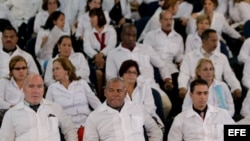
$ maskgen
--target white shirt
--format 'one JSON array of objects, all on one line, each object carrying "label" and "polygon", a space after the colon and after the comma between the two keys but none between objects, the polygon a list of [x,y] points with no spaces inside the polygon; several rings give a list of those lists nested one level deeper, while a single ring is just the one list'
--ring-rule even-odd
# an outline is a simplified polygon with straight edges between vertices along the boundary
[{"label": "white shirt", "polygon": [[10,13],[9,9],[4,5],[0,3],[0,19],[5,19],[9,21],[13,27],[17,30],[17,26],[13,17]]},{"label": "white shirt", "polygon": [[171,74],[178,72],[179,72],[175,63],[180,63],[182,60],[184,53],[184,44],[182,36],[174,30],[172,30],[167,36],[165,32],[163,32],[161,28],[158,28],[158,29],[148,32],[143,41],[143,44],[146,44],[152,46],[152,47],[158,54],[164,62],[165,64],[168,68]]},{"label": "white shirt", "polygon": [[[186,54],[191,51],[198,49],[200,49],[202,46],[202,42],[201,38],[198,34],[198,32],[193,33],[195,34],[189,34],[187,37],[185,44],[185,54]],[[218,41],[217,46],[215,50],[215,51],[220,52],[221,52],[220,49],[220,41]]]},{"label": "white shirt", "polygon": [[176,15],[173,16],[173,18],[182,18],[183,17],[188,18],[191,14],[193,9],[193,5],[191,3],[184,1],[180,2],[179,1],[179,5],[178,10],[176,14]]},{"label": "white shirt", "polygon": [[18,27],[23,23],[27,23],[30,18],[36,15],[36,13],[40,10],[41,10],[42,1],[40,0],[8,0],[3,4],[6,5],[10,10],[10,12],[13,17],[14,18],[16,23]]},{"label": "white shirt", "polygon": [[[215,77],[216,79],[221,81],[225,80],[231,89],[231,91],[234,91],[236,89],[240,89],[241,91],[241,86],[238,79],[236,77],[229,64],[229,62],[225,55],[221,53],[214,51],[210,57],[209,58],[213,63],[215,71]],[[197,49],[188,53],[185,55],[180,67],[180,71],[178,79],[178,84],[179,88],[184,87],[184,88],[188,88],[189,83],[194,79],[195,75],[195,70],[197,63],[200,60],[198,59],[204,58],[203,54],[201,53],[201,49]]]},{"label": "white shirt", "polygon": [[247,58],[245,65],[244,63],[243,73],[242,80],[241,80],[244,87],[246,87],[248,90],[250,87],[250,57],[248,57],[248,60]]},{"label": "white shirt", "polygon": [[38,73],[39,73],[37,66],[33,58],[30,54],[16,46],[18,48],[11,54],[7,54],[9,53],[4,52],[2,48],[0,50],[0,78],[4,77],[8,77],[9,75],[9,70],[8,65],[9,67],[9,62],[13,56],[19,55],[23,57],[24,57],[27,62],[28,70],[29,72]]},{"label": "white shirt", "polygon": [[134,104],[143,104],[145,108],[152,117],[156,117],[159,123],[163,126],[165,125],[163,123],[157,114],[156,113],[156,107],[154,101],[154,99],[152,91],[151,86],[146,83],[141,82],[137,82],[137,84],[132,93],[132,99],[127,93],[125,100],[127,100],[133,103]]},{"label": "white shirt", "polygon": [[86,81],[82,80],[75,80],[77,81],[72,81],[69,85],[67,89],[59,82],[50,85],[46,94],[46,99],[47,99],[56,103],[59,104],[68,115],[72,117],[70,118],[78,129],[81,125],[84,126],[87,118],[91,111],[90,107],[89,109],[89,105],[94,109],[96,109],[101,103],[99,100],[92,91]]},{"label": "white shirt", "polygon": [[143,124],[145,128],[150,141],[160,141],[164,138],[162,132],[150,115],[145,111],[143,105],[137,104],[135,105],[129,102],[125,102],[120,112],[108,106],[105,101],[100,107],[91,113],[87,119],[84,134],[84,141],[98,141],[96,140],[103,141],[145,141],[143,128]]},{"label": "white shirt", "polygon": [[23,89],[20,89],[16,83],[16,82],[12,76],[11,79],[5,78],[1,78],[0,81],[0,87],[1,91],[0,96],[0,109],[9,109],[11,105],[15,105],[19,103],[19,102],[23,100],[24,96],[22,90]]},{"label": "white shirt", "polygon": [[1,141],[56,141],[60,141],[59,127],[61,127],[62,133],[65,133],[64,138],[65,136],[66,141],[77,141],[77,131],[69,117],[65,114],[60,106],[49,101],[43,100],[36,113],[28,106],[24,104],[24,101],[21,101],[19,104],[7,111],[4,117],[0,131]]},{"label": "white shirt", "polygon": [[206,141],[224,141],[223,135],[224,133],[224,125],[227,124],[235,124],[235,122],[234,121],[226,110],[209,105],[208,106],[204,121],[202,119],[199,114],[192,109],[194,108],[191,108],[183,112],[182,112],[176,116],[171,126],[170,130],[168,134],[168,141],[201,141],[201,140]]},{"label": "white shirt", "polygon": [[110,51],[107,57],[106,62],[106,78],[109,79],[118,76],[118,72],[123,61],[130,59],[137,61],[141,74],[139,77],[143,78],[143,80],[150,82],[155,82],[154,77],[154,73],[153,66],[159,68],[163,81],[167,78],[171,78],[169,71],[162,60],[152,48],[153,47],[145,45],[137,43],[136,42],[136,47],[131,51],[121,46],[121,44],[116,48]]},{"label": "white shirt", "polygon": [[[227,34],[229,36],[233,38],[238,38],[242,36],[235,30],[235,29],[230,26],[225,18],[222,14],[217,12],[213,12],[213,16],[211,21],[211,25],[210,28],[216,30],[217,34],[221,36],[220,37],[221,39],[222,32]],[[193,33],[195,33],[196,29],[197,29],[196,24],[196,20],[191,17],[190,17],[188,21],[186,29],[188,34]],[[202,12],[198,13],[200,14],[204,13]]]},{"label": "white shirt", "polygon": [[[43,64],[45,60],[46,61],[50,59],[52,59],[53,48],[54,48],[57,42],[62,35],[69,35],[69,33],[65,32],[56,26],[55,26],[50,30],[40,30],[38,33],[36,40],[35,48],[35,52],[37,59],[39,62],[42,68],[43,68]],[[42,38],[47,36],[48,37],[47,41],[42,45]]]},{"label": "white shirt", "polygon": [[[87,61],[85,57],[84,57],[82,53],[80,53],[72,52],[69,57],[68,59],[70,60],[75,67],[76,69],[76,75],[81,77],[81,79],[83,79],[88,82],[90,82],[89,78],[90,72],[89,66]],[[58,55],[51,59],[50,59],[47,65],[44,77],[45,84],[48,86],[55,82],[55,80],[53,78],[53,61],[59,57]]]},{"label": "white shirt", "polygon": [[85,10],[85,7],[87,0],[64,0],[64,4],[63,5],[64,7],[60,7],[60,9],[62,8],[62,10],[65,15],[65,16],[69,23],[70,27],[72,27],[77,21],[82,12]]},{"label": "white shirt", "polygon": [[245,117],[249,115],[250,115],[250,92],[249,89],[246,95],[246,96],[243,101],[242,106],[240,113],[243,117]]},{"label": "white shirt", "polygon": [[[75,36],[78,37],[83,36],[85,31],[92,29],[91,23],[90,22],[89,11],[87,12],[81,16],[79,17],[78,21],[79,21],[77,26]],[[103,11],[104,13],[105,18],[106,20],[106,24],[109,25],[111,18],[110,20],[109,13],[107,11]]]},{"label": "white shirt", "polygon": [[248,57],[249,59],[250,53],[250,47],[249,49],[250,43],[250,38],[247,38],[242,45],[240,49],[240,51],[238,55],[238,61],[243,64],[246,64]]},{"label": "white shirt", "polygon": [[[116,45],[117,41],[117,34],[113,26],[107,25],[105,25],[104,28],[101,33],[99,33],[93,27],[91,30],[87,30],[84,35],[84,52],[89,56],[87,57],[93,58],[99,51],[105,55],[106,56],[110,50],[114,49]],[[98,33],[98,35],[101,40],[101,38],[103,33],[105,33],[105,40],[104,42],[106,46],[104,49],[100,50],[101,49],[101,45],[100,43],[95,36],[94,33]]]},{"label": "white shirt", "polygon": [[[216,86],[220,86],[222,91],[223,96],[224,94],[225,102],[227,107],[226,111],[227,110],[231,116],[232,117],[233,117],[235,112],[233,99],[232,96],[232,95],[227,85],[223,82],[216,80],[215,79],[209,88],[208,103],[208,104],[212,105],[216,107],[219,107],[220,105],[216,92]],[[182,107],[182,111],[189,109],[192,105],[192,101],[190,95],[190,90],[188,90],[188,92],[185,97],[183,103]]]},{"label": "white shirt", "polygon": [[[49,15],[48,11],[47,11],[41,10],[43,11],[40,11],[36,14],[34,24],[34,32],[37,33],[41,30],[42,30],[41,26],[44,26],[49,16]],[[63,30],[66,32],[70,33],[70,26],[67,19],[66,21],[65,19],[65,22]]]},{"label": "white shirt", "polygon": [[[128,19],[132,18],[131,17],[131,8],[129,2],[126,0],[120,0],[121,10],[123,11],[121,11],[123,16]],[[114,5],[115,5],[114,0],[104,0],[103,3],[103,9],[109,12],[110,12]]]}]

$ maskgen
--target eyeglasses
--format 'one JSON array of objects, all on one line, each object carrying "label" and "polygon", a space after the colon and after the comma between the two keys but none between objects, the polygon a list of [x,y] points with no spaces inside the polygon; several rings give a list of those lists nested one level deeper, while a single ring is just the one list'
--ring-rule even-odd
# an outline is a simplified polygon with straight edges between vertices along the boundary
[{"label": "eyeglasses", "polygon": [[138,72],[134,71],[126,71],[125,73],[129,74],[138,75]]},{"label": "eyeglasses", "polygon": [[26,67],[15,67],[17,68],[13,68],[13,70],[18,70],[16,71],[25,70],[28,68]]}]

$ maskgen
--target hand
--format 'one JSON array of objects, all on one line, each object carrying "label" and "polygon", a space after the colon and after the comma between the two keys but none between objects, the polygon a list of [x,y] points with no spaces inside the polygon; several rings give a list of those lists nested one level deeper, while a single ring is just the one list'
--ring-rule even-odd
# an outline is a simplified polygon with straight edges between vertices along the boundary
[{"label": "hand", "polygon": [[241,90],[239,89],[237,89],[233,91],[232,95],[234,99],[237,99],[241,97],[242,95]]},{"label": "hand", "polygon": [[122,25],[126,23],[126,20],[124,16],[121,20],[120,18],[119,25]]},{"label": "hand", "polygon": [[243,36],[239,37],[241,38],[237,38],[241,41],[244,42],[245,41],[245,37]]},{"label": "hand", "polygon": [[182,17],[181,20],[183,26],[186,26],[188,21],[188,19],[184,17]]},{"label": "hand", "polygon": [[95,55],[95,57],[94,62],[97,67],[101,69],[104,68],[105,63],[105,59],[104,58],[103,59],[104,55],[103,53],[99,53]]},{"label": "hand", "polygon": [[167,90],[172,90],[174,86],[173,87],[172,79],[167,78],[166,80],[165,78],[164,88]]},{"label": "hand", "polygon": [[187,89],[183,87],[179,89],[179,96],[181,99],[185,99],[184,98],[187,92]]},{"label": "hand", "polygon": [[198,15],[197,13],[193,13],[192,15],[191,13],[191,17],[194,19],[196,19]]},{"label": "hand", "polygon": [[43,45],[47,42],[48,38],[48,36],[44,36],[43,38],[42,36],[42,46],[41,47],[43,47]]}]

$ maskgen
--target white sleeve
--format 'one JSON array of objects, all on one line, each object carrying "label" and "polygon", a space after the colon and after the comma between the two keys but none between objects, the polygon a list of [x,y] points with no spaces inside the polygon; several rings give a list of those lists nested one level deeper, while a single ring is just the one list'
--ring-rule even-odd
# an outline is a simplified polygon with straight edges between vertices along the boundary
[{"label": "white sleeve", "polygon": [[11,113],[7,111],[4,116],[2,123],[0,132],[1,140],[2,141],[14,141],[15,139],[15,128],[12,121],[16,120],[11,117],[13,117],[12,113]]},{"label": "white sleeve", "polygon": [[245,117],[249,115],[250,115],[250,91],[248,91],[246,95],[246,96],[243,101],[242,106],[240,113],[241,115]]},{"label": "white sleeve", "polygon": [[235,112],[235,108],[232,95],[230,91],[228,86],[223,81],[222,84],[223,91],[225,95],[227,106],[227,110],[231,116],[232,117],[233,117]]},{"label": "white sleeve", "polygon": [[250,55],[250,47],[249,49],[250,43],[250,38],[248,39],[246,39],[242,45],[240,51],[238,55],[238,61],[243,64],[247,61],[247,59]]},{"label": "white sleeve", "polygon": [[106,36],[107,37],[106,46],[101,52],[106,56],[107,56],[107,53],[111,50],[115,48],[117,41],[117,33],[116,32],[112,26],[110,26],[108,33],[107,31],[108,37]]},{"label": "white sleeve", "polygon": [[46,70],[44,76],[44,80],[47,87],[53,83],[56,81],[53,79],[53,66],[52,62],[53,64],[53,59],[50,59],[47,64]]},{"label": "white sleeve", "polygon": [[247,87],[245,88],[250,89],[250,58],[248,58],[244,66],[243,71],[242,83],[244,87]]},{"label": "white sleeve", "polygon": [[0,81],[0,91],[1,89],[0,98],[0,109],[9,109],[11,105],[11,104],[5,101],[6,89],[5,88],[7,87],[6,83],[6,79],[5,78],[1,78]]}]

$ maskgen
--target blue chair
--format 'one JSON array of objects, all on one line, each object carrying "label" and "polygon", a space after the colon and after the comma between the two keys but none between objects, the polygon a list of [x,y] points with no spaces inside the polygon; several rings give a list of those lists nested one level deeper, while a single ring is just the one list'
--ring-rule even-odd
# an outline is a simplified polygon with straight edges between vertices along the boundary
[{"label": "blue chair", "polygon": [[244,35],[246,39],[247,38],[250,37],[250,20],[249,20],[246,22],[245,23],[243,27],[243,37]]},{"label": "blue chair", "polygon": [[158,116],[159,116],[162,121],[164,121],[164,118],[162,104],[162,100],[159,92],[156,90],[152,88],[152,92],[154,100],[154,102],[156,106],[156,112]]}]

